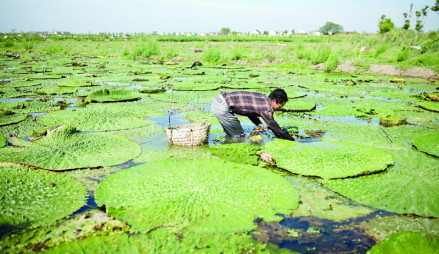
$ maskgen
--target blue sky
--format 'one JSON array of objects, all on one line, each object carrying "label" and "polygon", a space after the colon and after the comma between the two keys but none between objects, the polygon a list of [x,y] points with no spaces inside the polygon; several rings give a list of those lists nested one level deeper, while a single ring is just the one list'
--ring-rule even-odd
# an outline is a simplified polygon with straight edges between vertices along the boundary
[{"label": "blue sky", "polygon": [[[229,27],[232,31],[245,32],[255,30],[297,31],[302,30],[308,31],[316,30],[328,21],[342,25],[345,31],[370,32],[377,32],[379,19],[383,14],[392,19],[397,27],[401,27],[403,23],[403,13],[409,11],[410,4],[414,2],[414,10],[419,10],[426,5],[432,5],[436,0],[369,0],[365,1],[343,0],[309,0],[305,1],[291,0],[242,0],[236,1],[222,0],[85,0],[0,0],[0,32],[9,32],[13,29],[18,32],[39,31],[68,31],[76,33],[101,32],[198,32],[213,32],[218,31],[223,27]],[[439,14],[430,11],[425,19],[425,31],[435,30],[439,29]],[[413,28],[415,18],[413,13],[412,24]]]}]

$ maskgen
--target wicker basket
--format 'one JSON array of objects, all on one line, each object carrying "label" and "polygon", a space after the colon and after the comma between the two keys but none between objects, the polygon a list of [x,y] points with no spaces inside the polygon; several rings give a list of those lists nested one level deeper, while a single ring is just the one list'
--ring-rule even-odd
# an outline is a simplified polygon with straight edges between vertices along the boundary
[{"label": "wicker basket", "polygon": [[180,125],[168,128],[166,130],[167,137],[170,144],[176,145],[187,146],[196,146],[205,144],[208,140],[210,132],[210,123],[194,123],[190,124]]}]

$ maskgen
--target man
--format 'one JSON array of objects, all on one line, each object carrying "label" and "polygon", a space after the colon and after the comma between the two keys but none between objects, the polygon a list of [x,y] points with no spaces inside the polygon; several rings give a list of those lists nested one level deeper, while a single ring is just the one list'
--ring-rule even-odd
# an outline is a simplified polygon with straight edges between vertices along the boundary
[{"label": "man", "polygon": [[274,119],[273,115],[274,111],[281,109],[288,100],[286,92],[282,89],[278,88],[271,92],[267,98],[263,93],[239,91],[229,92],[222,92],[221,95],[214,99],[211,105],[212,111],[220,123],[227,134],[233,137],[244,137],[245,133],[240,123],[235,114],[246,116],[258,127],[263,127],[262,123],[258,117],[261,117],[267,125],[273,132],[279,138],[290,140],[295,140],[287,131],[282,129]]}]

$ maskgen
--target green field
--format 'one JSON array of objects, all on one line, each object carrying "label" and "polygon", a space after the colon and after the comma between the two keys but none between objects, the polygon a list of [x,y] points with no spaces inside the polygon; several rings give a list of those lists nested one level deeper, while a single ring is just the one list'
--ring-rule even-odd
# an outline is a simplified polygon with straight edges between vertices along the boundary
[{"label": "green field", "polygon": [[[329,252],[364,253],[376,245],[372,251],[381,251],[394,241],[422,242],[427,250],[434,250],[439,238],[439,84],[439,35],[436,31],[418,35],[396,29],[384,35],[350,33],[331,36],[167,36],[107,34],[48,35],[44,34],[0,34],[0,206],[0,253],[24,253],[48,250],[57,253],[73,252],[224,253],[325,253]],[[248,118],[238,117],[248,135],[237,143],[231,142],[210,110],[210,103],[223,91],[246,90],[268,94],[276,88],[283,88],[290,98],[283,110],[274,114],[278,123],[299,138],[299,142],[277,140],[271,131],[261,132],[262,142],[250,141],[254,126]],[[169,146],[165,131],[170,126],[201,122],[212,124],[208,144],[198,147]],[[266,156],[271,156],[277,164],[267,162]]]}]

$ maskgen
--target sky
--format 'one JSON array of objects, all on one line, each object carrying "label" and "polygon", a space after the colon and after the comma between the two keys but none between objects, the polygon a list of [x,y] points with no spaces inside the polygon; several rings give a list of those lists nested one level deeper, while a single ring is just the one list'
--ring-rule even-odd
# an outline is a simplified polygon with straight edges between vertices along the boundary
[{"label": "sky", "polygon": [[[238,32],[247,32],[255,30],[264,31],[310,31],[317,30],[327,22],[331,22],[342,25],[345,31],[351,31],[373,33],[378,32],[378,23],[382,14],[392,19],[396,27],[402,27],[404,21],[403,12],[409,12],[410,4],[414,3],[414,11],[419,10],[426,5],[432,6],[436,0],[369,0],[365,1],[351,0],[206,0],[31,0],[0,0],[0,32],[65,31],[76,33],[119,32],[131,33],[136,32],[162,32],[166,33],[179,32],[216,32],[225,27]],[[430,10],[424,21],[424,31],[439,30],[439,14]],[[413,29],[415,21],[415,16],[413,11],[412,24]]]}]

